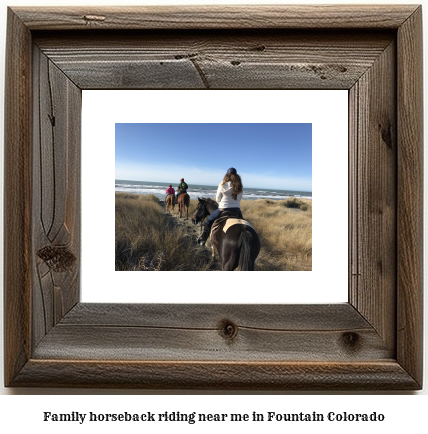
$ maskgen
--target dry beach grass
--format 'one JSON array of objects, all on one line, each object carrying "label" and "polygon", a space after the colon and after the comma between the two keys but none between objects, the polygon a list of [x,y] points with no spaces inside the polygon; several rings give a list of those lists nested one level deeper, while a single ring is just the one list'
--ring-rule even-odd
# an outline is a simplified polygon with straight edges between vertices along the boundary
[{"label": "dry beach grass", "polygon": [[194,243],[183,228],[179,227],[167,216],[158,199],[153,195],[136,195],[116,193],[115,216],[115,259],[117,271],[167,271],[190,270],[205,270],[210,268],[209,256],[204,248],[202,252],[200,247]]},{"label": "dry beach grass", "polygon": [[293,271],[307,271],[312,269],[312,201],[294,198],[279,201],[267,200],[250,200],[240,202],[243,215],[256,229],[261,240],[261,250],[257,264],[257,270],[272,271],[278,270]]},{"label": "dry beach grass", "polygon": [[[195,231],[190,224],[190,219],[197,205],[197,200],[191,200],[189,211],[189,221],[185,222],[183,217],[180,221],[167,214],[158,199],[152,195],[139,195],[116,193],[115,237],[116,271],[172,271],[187,270],[194,271],[219,270],[218,261],[211,261],[211,250],[197,245],[193,235]],[[256,271],[298,271],[311,270],[312,264],[312,200],[291,198],[283,201],[261,200],[249,200],[240,202],[244,217],[255,227],[261,240],[261,251],[256,266]],[[177,206],[174,213],[177,217]]]}]

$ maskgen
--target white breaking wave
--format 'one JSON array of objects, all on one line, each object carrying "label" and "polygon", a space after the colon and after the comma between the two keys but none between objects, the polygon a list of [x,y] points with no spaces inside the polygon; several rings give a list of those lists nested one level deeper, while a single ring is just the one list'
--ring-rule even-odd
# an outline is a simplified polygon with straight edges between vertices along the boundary
[{"label": "white breaking wave", "polygon": [[[147,195],[151,194],[156,196],[160,199],[164,199],[166,193],[164,187],[156,188],[156,186],[145,185],[143,186],[139,185],[119,184],[115,184],[115,192],[121,192],[135,194]],[[283,200],[295,197],[297,198],[312,199],[312,196],[291,195],[287,195],[274,192],[257,191],[257,194],[253,193],[245,193],[244,190],[243,200],[272,199],[270,200]],[[216,190],[204,189],[199,188],[194,190],[190,189],[187,192],[192,200],[195,200],[199,197],[215,198]]]}]

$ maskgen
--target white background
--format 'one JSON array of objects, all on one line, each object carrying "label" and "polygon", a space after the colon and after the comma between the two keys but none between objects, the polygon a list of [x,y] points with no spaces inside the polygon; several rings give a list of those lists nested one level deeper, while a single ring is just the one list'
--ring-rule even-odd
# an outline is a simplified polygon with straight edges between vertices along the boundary
[{"label": "white background", "polygon": [[[348,230],[347,169],[348,117],[348,94],[347,90],[325,91],[252,91],[246,90],[230,91],[161,91],[83,91],[82,161],[83,171],[82,194],[83,198],[82,277],[82,302],[207,303],[335,303],[348,301],[348,254],[347,250]],[[223,284],[225,277],[215,273],[210,275],[213,281],[202,290],[195,282],[207,276],[205,272],[114,272],[114,176],[115,122],[164,122],[179,123],[183,122],[290,123],[312,123],[313,185],[313,271],[277,272],[227,273],[227,284]],[[269,144],[265,144],[263,152],[270,154]],[[171,286],[171,273],[175,275],[175,284]],[[208,158],[209,150],[203,149]]]},{"label": "white background", "polygon": [[[384,397],[381,393],[358,394],[354,392],[341,395],[331,393],[326,396],[300,393],[294,396],[286,391],[265,395],[260,392],[254,396],[245,396],[232,392],[224,396],[223,392],[211,391],[196,397],[190,391],[181,396],[173,396],[184,392],[169,391],[170,396],[161,396],[164,392],[155,393],[155,396],[146,396],[145,391],[111,391],[63,389],[7,389],[1,388],[3,382],[1,371],[0,426],[4,432],[26,429],[36,432],[75,432],[82,430],[94,432],[94,425],[83,425],[79,426],[74,423],[48,424],[42,422],[43,411],[54,411],[62,413],[74,411],[89,412],[130,412],[161,411],[238,412],[266,411],[287,412],[302,411],[306,412],[341,411],[355,412],[370,411],[383,412],[387,418],[387,423],[379,424],[373,423],[361,424],[355,423],[331,425],[296,424],[288,425],[253,425],[243,426],[210,424],[203,427],[204,432],[216,432],[220,429],[225,432],[234,432],[238,429],[265,430],[272,432],[293,432],[297,429],[302,432],[313,432],[314,429],[330,433],[345,430],[350,433],[373,432],[395,432],[407,430],[417,430],[423,432],[427,425],[425,414],[428,402],[426,393],[428,377],[425,367],[425,389],[421,392],[416,392],[407,396],[395,392]],[[33,1],[17,1],[9,0],[8,5],[105,5],[123,3],[116,0],[84,0],[69,2],[31,0]],[[165,426],[127,425],[104,424],[96,426],[104,432],[116,432],[120,429],[130,432],[137,432],[165,430]],[[0,77],[4,78],[4,52],[6,21],[6,7],[0,8],[0,51]],[[176,432],[187,432],[201,428],[200,424],[189,426],[176,424],[166,425],[166,429],[172,429]],[[143,1],[127,0],[126,4],[181,4],[185,1]],[[266,1],[234,0],[234,4],[264,3],[268,4],[285,3],[272,0]],[[3,123],[0,123],[0,167],[2,171]],[[395,1],[364,1],[352,0],[352,3],[362,3],[391,4]],[[323,0],[299,1],[300,4],[328,3]],[[186,4],[217,4],[215,1],[192,2],[188,0]],[[425,36],[424,59],[428,58],[426,51],[428,46]],[[403,0],[396,3],[414,4],[416,2]],[[4,89],[0,87],[0,100],[3,101]],[[428,29],[427,21],[425,12],[424,17],[424,28]],[[103,394],[107,396],[93,397],[89,394]],[[428,100],[425,84],[424,101]],[[3,324],[1,320],[1,334],[3,337]],[[41,399],[33,395],[44,394]],[[329,3],[343,3],[338,0]],[[427,304],[425,300],[425,312],[427,312]],[[0,111],[3,120],[2,104]],[[1,364],[4,357],[0,354]],[[4,246],[1,241],[0,250]],[[118,394],[126,395],[118,398]],[[424,109],[425,117],[428,110]],[[425,64],[425,77],[427,69]]]}]

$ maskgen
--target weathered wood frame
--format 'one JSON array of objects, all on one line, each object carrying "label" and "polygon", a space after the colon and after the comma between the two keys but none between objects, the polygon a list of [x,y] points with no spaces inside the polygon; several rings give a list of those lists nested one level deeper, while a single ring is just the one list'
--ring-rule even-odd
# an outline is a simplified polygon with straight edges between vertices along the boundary
[{"label": "weathered wood frame", "polygon": [[[416,389],[422,388],[422,185],[422,41],[421,6],[363,6],[179,7],[95,8],[14,8],[8,10],[6,78],[5,165],[5,386],[266,389]],[[80,128],[81,90],[94,88],[259,89],[349,89],[349,302],[335,305],[113,305],[85,304],[79,302],[80,210]]]}]

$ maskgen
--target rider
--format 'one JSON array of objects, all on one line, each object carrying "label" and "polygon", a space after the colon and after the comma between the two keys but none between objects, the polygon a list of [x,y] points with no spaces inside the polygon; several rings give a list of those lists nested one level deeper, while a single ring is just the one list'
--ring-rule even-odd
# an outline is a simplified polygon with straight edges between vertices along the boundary
[{"label": "rider", "polygon": [[183,193],[187,193],[188,186],[187,183],[184,182],[184,178],[182,178],[178,187],[177,188],[178,191],[176,197],[176,204],[178,204],[178,199],[179,195]]},{"label": "rider", "polygon": [[219,184],[216,196],[216,200],[219,204],[219,208],[212,213],[207,219],[204,226],[202,235],[198,238],[197,242],[202,245],[204,245],[209,235],[212,224],[220,215],[223,210],[236,212],[242,220],[243,216],[240,207],[240,202],[242,198],[243,187],[241,178],[237,173],[236,169],[232,167],[228,169],[223,181]]},{"label": "rider", "polygon": [[175,191],[171,184],[170,184],[168,188],[166,190],[165,202],[166,204],[166,200],[169,194],[171,194],[175,195]]}]

